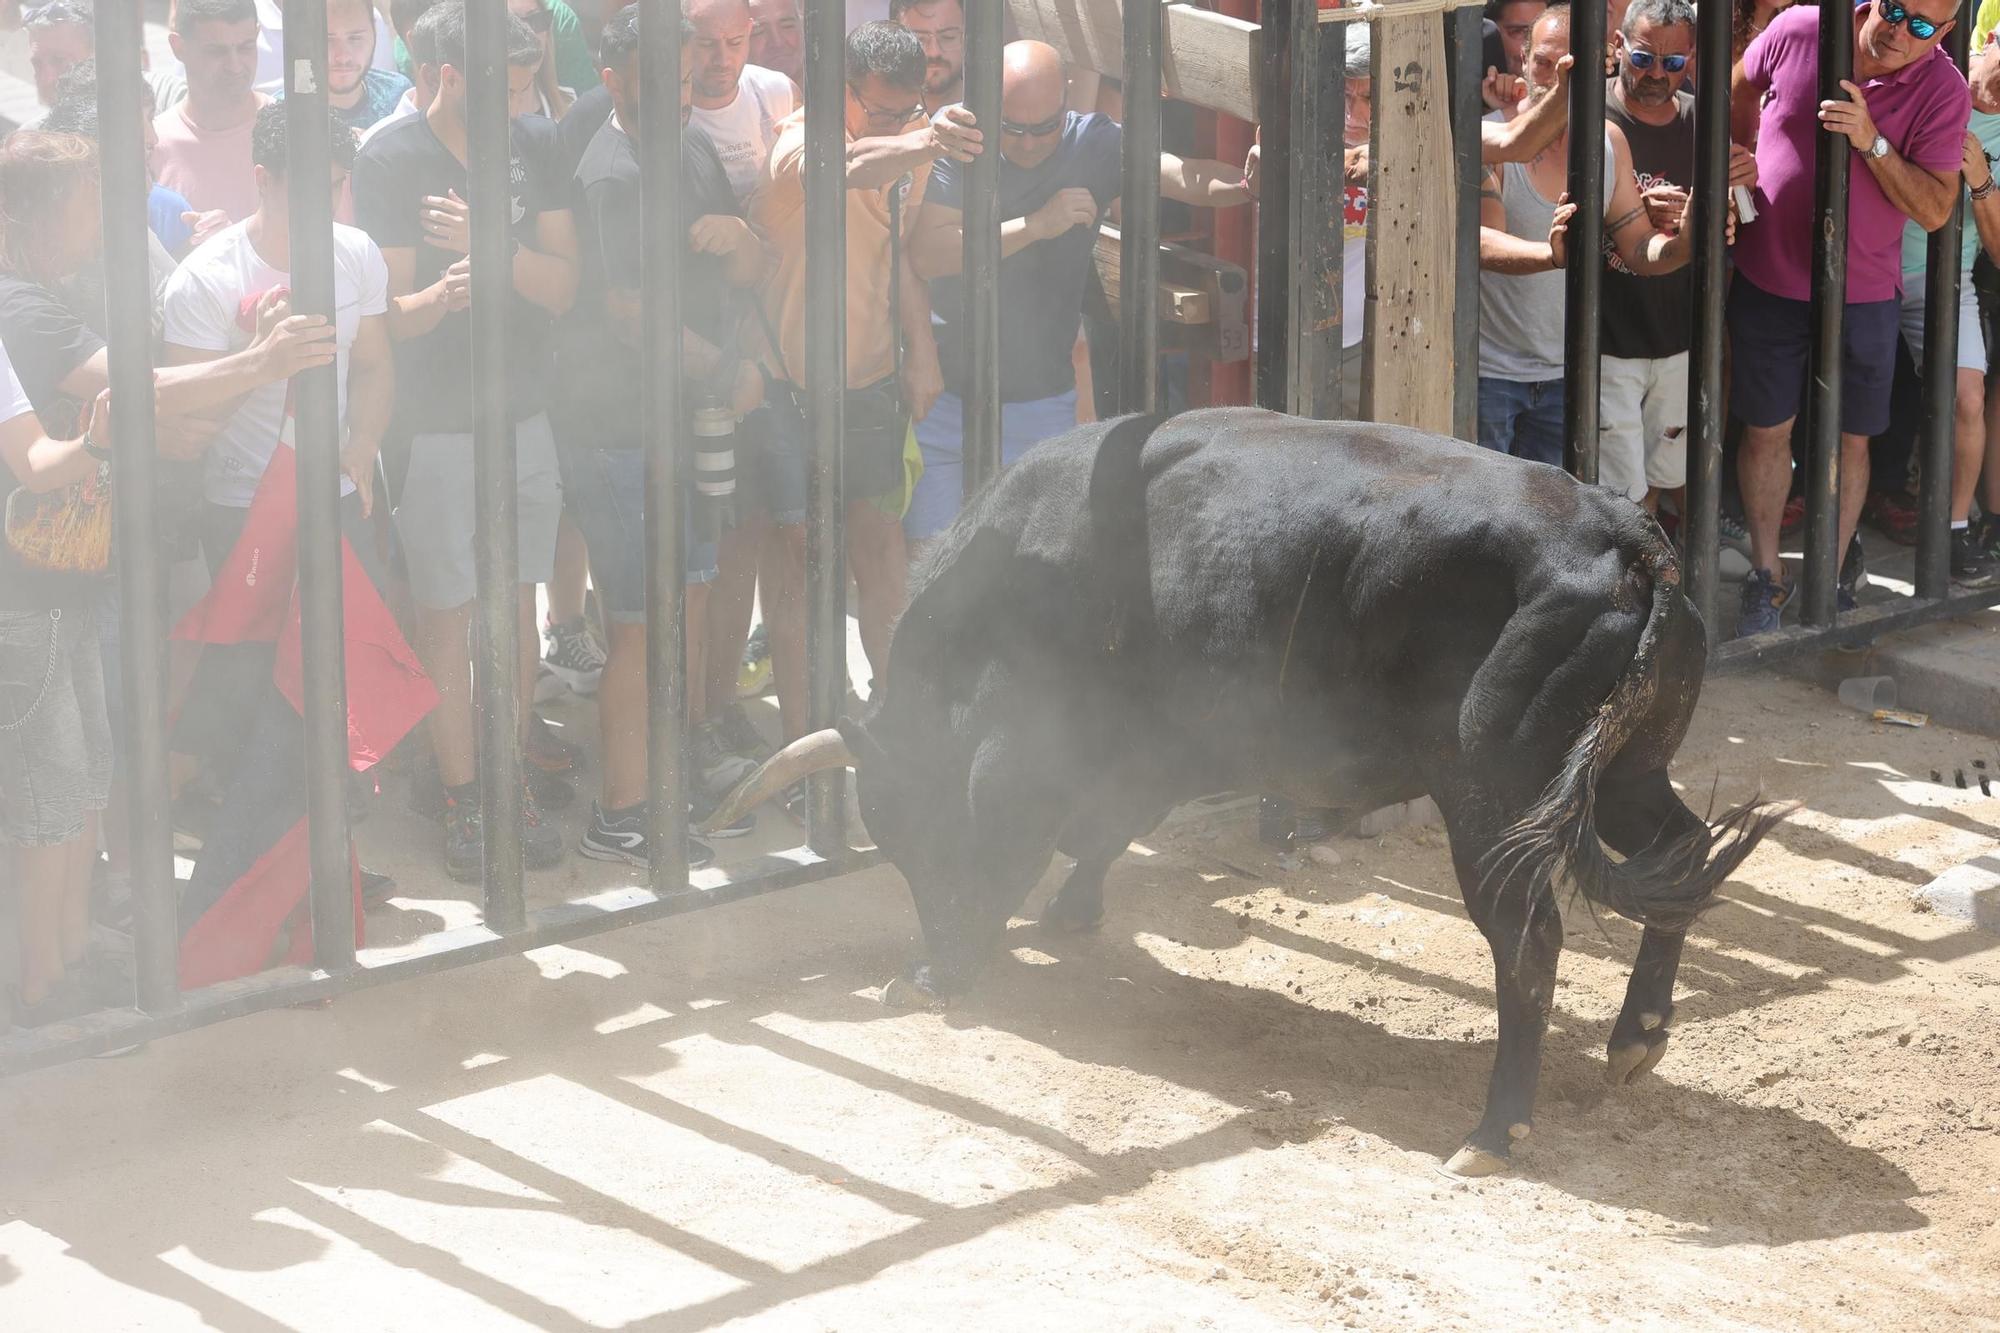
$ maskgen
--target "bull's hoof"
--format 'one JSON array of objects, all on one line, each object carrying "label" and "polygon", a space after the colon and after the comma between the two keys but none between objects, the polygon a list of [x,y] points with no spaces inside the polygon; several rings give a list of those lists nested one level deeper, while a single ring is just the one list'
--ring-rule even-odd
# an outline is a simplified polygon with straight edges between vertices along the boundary
[{"label": "bull's hoof", "polygon": [[1628,1086],[1656,1066],[1666,1052],[1670,1035],[1668,1031],[1656,1028],[1635,1038],[1621,1041],[1614,1037],[1607,1049],[1607,1082],[1614,1086]]},{"label": "bull's hoof", "polygon": [[1068,905],[1059,894],[1044,910],[1037,924],[1039,930],[1046,935],[1069,936],[1093,932],[1101,926],[1103,919],[1102,904],[1086,907]]},{"label": "bull's hoof", "polygon": [[1505,1172],[1509,1166],[1509,1159],[1469,1143],[1459,1149],[1443,1166],[1444,1172],[1452,1176],[1465,1179],[1484,1178]]},{"label": "bull's hoof", "polygon": [[884,986],[881,995],[881,1002],[891,1009],[940,1011],[946,1007],[946,999],[918,980],[899,975]]}]

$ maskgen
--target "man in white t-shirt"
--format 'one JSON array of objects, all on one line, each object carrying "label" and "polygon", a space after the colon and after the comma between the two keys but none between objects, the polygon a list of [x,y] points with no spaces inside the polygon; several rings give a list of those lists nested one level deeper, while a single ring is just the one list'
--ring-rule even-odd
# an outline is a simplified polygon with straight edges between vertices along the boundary
[{"label": "man in white t-shirt", "polygon": [[717,150],[738,201],[746,203],[761,181],[779,125],[800,105],[799,90],[788,76],[747,63],[752,17],[747,0],[689,0],[686,12],[695,29],[692,108],[689,123],[705,132]]},{"label": "man in white t-shirt", "polygon": [[[168,284],[165,315],[166,357],[171,365],[204,362],[236,352],[256,336],[258,322],[270,320],[289,285],[286,111],[278,104],[260,111],[251,142],[260,207],[241,223],[230,226],[192,252]],[[358,557],[372,570],[374,547],[361,523],[372,512],[376,460],[393,401],[394,373],[386,317],[389,274],[379,249],[364,231],[334,224],[336,396],[342,425],[343,523]],[[211,569],[218,568],[236,541],[264,471],[287,428],[288,382],[280,381],[257,388],[239,399],[222,423],[206,457],[202,540]],[[353,163],[354,135],[335,118],[333,155],[336,195]]]}]

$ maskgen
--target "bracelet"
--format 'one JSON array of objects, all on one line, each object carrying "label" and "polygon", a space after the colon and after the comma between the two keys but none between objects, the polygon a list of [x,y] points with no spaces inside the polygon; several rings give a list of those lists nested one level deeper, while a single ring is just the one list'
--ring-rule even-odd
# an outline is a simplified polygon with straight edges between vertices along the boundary
[{"label": "bracelet", "polygon": [[1970,198],[1976,202],[1984,199],[1993,193],[1996,187],[1996,183],[1993,177],[1989,176],[1988,180],[1983,185],[1970,190]]},{"label": "bracelet", "polygon": [[113,458],[111,452],[100,445],[89,430],[86,431],[81,441],[83,450],[90,456],[101,461],[109,461]]}]

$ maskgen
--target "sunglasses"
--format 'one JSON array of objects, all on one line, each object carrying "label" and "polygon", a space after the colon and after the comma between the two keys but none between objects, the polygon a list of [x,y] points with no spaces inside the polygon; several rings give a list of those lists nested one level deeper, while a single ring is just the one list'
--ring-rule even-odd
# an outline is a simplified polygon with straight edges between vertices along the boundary
[{"label": "sunglasses", "polygon": [[1689,55],[1681,54],[1657,55],[1653,52],[1637,49],[1630,49],[1625,52],[1625,60],[1632,68],[1642,71],[1652,70],[1656,62],[1666,73],[1678,73],[1685,69],[1690,59]]},{"label": "sunglasses", "polygon": [[1912,13],[1896,0],[1878,0],[1876,8],[1881,18],[1892,27],[1907,23],[1910,34],[1919,40],[1928,40],[1935,36],[1943,25]]},{"label": "sunglasses", "polygon": [[1021,138],[1033,138],[1044,137],[1057,132],[1064,125],[1068,113],[1066,107],[1048,119],[1034,124],[1024,124],[1003,119],[999,124],[1002,135]]}]

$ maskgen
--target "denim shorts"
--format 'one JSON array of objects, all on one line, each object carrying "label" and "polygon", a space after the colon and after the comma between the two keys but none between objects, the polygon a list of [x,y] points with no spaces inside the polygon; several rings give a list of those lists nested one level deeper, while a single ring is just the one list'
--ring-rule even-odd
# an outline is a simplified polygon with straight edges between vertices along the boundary
[{"label": "denim shorts", "polygon": [[[803,391],[781,382],[772,385],[772,397],[780,401],[754,409],[740,424],[736,438],[739,484],[751,503],[761,506],[779,526],[792,526],[806,522],[811,448],[808,427],[785,399],[803,400]],[[843,450],[843,491],[846,502],[873,501],[897,519],[903,518],[904,454],[908,421],[897,431],[858,431],[852,408],[847,423],[850,431]],[[893,386],[887,380],[862,390],[850,390],[850,397],[888,392]]]},{"label": "denim shorts", "polygon": [[0,838],[14,845],[40,847],[61,845],[82,833],[86,816],[107,806],[111,783],[112,751],[95,606],[77,605],[62,609],[0,614]]},{"label": "denim shorts", "polygon": [[[646,620],[645,452],[637,448],[585,448],[566,451],[567,504],[589,550],[591,576],[609,620],[619,623],[642,623]],[[690,505],[684,503],[682,528],[687,584],[711,583],[717,574],[717,550],[713,542],[697,540]]]}]

